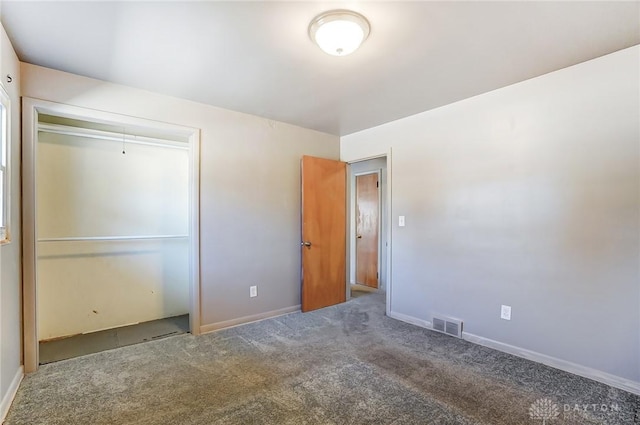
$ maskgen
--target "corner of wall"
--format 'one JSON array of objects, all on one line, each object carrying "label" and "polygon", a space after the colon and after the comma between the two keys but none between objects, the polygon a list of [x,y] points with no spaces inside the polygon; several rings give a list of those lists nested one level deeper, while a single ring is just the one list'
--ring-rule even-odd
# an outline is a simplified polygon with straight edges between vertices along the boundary
[{"label": "corner of wall", "polygon": [[21,382],[24,377],[23,367],[21,366],[18,370],[13,378],[9,387],[7,391],[3,396],[0,402],[0,423],[3,423],[6,417],[19,388]]}]

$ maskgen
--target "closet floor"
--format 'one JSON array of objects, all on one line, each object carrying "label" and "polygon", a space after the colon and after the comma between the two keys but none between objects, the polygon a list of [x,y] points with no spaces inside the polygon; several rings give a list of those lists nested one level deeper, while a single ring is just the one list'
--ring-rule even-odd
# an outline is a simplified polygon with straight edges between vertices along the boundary
[{"label": "closet floor", "polygon": [[84,334],[48,341],[39,342],[39,352],[40,364],[45,364],[134,344],[189,332],[189,314],[150,321],[118,328]]}]

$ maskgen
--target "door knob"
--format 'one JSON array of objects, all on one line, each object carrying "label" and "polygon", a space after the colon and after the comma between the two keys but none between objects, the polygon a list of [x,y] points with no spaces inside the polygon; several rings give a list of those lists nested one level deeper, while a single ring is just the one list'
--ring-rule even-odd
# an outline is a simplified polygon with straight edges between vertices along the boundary
[{"label": "door knob", "polygon": [[357,235],[357,238],[360,239],[362,238],[362,235]]},{"label": "door knob", "polygon": [[310,248],[312,244],[311,242],[307,241],[303,241],[302,243],[301,241],[301,246],[306,246],[304,247]]}]

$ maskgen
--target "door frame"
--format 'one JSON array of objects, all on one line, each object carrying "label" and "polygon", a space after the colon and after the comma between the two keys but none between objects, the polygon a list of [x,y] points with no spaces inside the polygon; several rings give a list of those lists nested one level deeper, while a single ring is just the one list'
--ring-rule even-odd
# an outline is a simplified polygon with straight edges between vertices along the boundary
[{"label": "door frame", "polygon": [[[351,165],[365,161],[382,158],[386,159],[385,206],[385,216],[380,218],[380,225],[384,230],[386,238],[386,261],[385,282],[386,306],[385,311],[388,316],[391,310],[392,294],[393,285],[392,278],[392,152],[390,148],[389,151],[380,154],[354,159],[347,161],[349,177],[351,177]],[[347,271],[346,288],[347,300],[350,300],[351,270],[351,255],[352,249],[355,250],[355,240],[351,237],[352,233],[352,218],[354,215],[355,202],[349,202],[349,207],[346,240],[347,238]],[[349,200],[354,199],[355,195],[355,188],[350,178],[349,184],[347,186],[347,194]],[[379,258],[382,259],[383,252],[379,251]],[[382,200],[382,189],[379,196]],[[386,227],[383,226],[383,219]]]},{"label": "door frame", "polygon": [[44,113],[57,116],[85,120],[100,123],[140,127],[188,138],[189,162],[189,288],[190,295],[189,308],[190,332],[194,335],[200,334],[200,262],[199,223],[199,177],[200,129],[171,124],[59,103],[24,97],[22,101],[22,182],[23,256],[23,338],[24,368],[27,373],[37,371],[39,364],[39,344],[37,322],[37,286],[36,263],[37,256],[36,229],[36,165],[38,113]]},{"label": "door frame", "polygon": [[[382,209],[382,173],[380,169],[375,171],[366,171],[355,173],[349,183],[352,188],[352,192],[350,198],[350,204],[354,209],[349,211],[349,217],[352,227],[349,237],[351,246],[352,246],[355,258],[353,263],[355,266],[355,277],[353,283],[357,284],[357,241],[356,237],[357,229],[357,177],[374,174],[378,176],[379,187],[378,194],[378,238],[377,242],[378,246],[377,253],[377,276],[378,274],[377,290],[380,290],[381,264],[383,248],[382,243],[383,218]],[[351,276],[353,271],[350,271],[350,278]]]}]

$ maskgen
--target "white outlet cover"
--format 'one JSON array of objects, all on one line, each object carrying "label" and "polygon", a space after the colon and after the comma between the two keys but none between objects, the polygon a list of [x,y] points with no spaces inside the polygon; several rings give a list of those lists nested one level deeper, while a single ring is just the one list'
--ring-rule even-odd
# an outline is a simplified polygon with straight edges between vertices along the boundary
[{"label": "white outlet cover", "polygon": [[404,227],[405,225],[405,216],[399,216],[399,218],[398,223],[399,227]]},{"label": "white outlet cover", "polygon": [[250,289],[250,297],[256,297],[257,295],[257,286],[251,286]]},{"label": "white outlet cover", "polygon": [[511,320],[511,306],[503,305],[501,307],[501,319],[507,320]]}]

